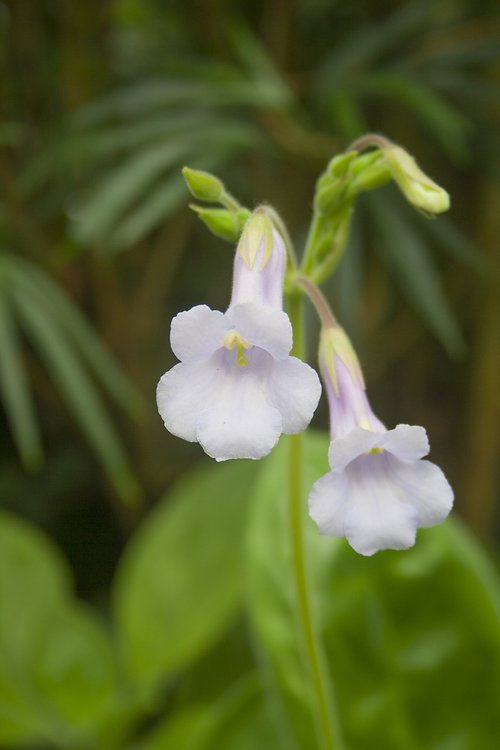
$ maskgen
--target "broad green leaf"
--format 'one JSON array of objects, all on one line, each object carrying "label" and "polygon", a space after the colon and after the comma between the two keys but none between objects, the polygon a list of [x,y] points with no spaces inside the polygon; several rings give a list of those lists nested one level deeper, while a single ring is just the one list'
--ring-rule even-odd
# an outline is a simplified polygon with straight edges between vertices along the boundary
[{"label": "broad green leaf", "polygon": [[[318,748],[315,727],[315,698],[309,669],[304,657],[303,637],[300,630],[292,572],[292,551],[288,532],[289,524],[286,499],[287,485],[287,443],[283,440],[267,459],[255,486],[248,526],[247,549],[248,604],[258,644],[262,652],[260,661],[264,682],[268,685],[271,699],[275,702],[274,709],[278,722],[277,726],[286,746],[298,750],[309,750]],[[305,469],[304,493],[319,476],[327,471],[327,441],[316,437],[308,445]],[[317,534],[317,555],[336,549],[337,543],[330,544]],[[307,517],[304,495],[304,523],[313,535],[312,524]]]},{"label": "broad green leaf", "polygon": [[257,677],[253,674],[230,687],[215,700],[209,703],[202,702],[166,718],[145,739],[128,750],[176,750],[180,747],[184,750],[252,750],[257,746],[279,749],[276,736],[266,711]]},{"label": "broad green leaf", "polygon": [[131,678],[145,695],[153,694],[156,685],[169,679],[179,670],[191,663],[220,638],[238,612],[241,592],[240,558],[246,511],[246,501],[255,471],[255,464],[241,461],[207,466],[181,482],[171,495],[166,496],[148,518],[129,545],[117,573],[114,596],[114,609],[123,660]]},{"label": "broad green leaf", "polygon": [[9,423],[18,451],[25,466],[29,468],[37,468],[43,460],[43,455],[37,421],[25,370],[23,362],[22,345],[19,338],[16,325],[9,305],[8,294],[6,287],[8,280],[3,271],[4,258],[0,257],[0,282],[0,387],[2,399]]},{"label": "broad green leaf", "polygon": [[[304,517],[307,558],[314,616],[336,692],[346,747],[350,750],[391,750],[496,749],[498,742],[498,717],[500,710],[500,584],[494,568],[467,532],[455,520],[418,533],[416,547],[404,552],[382,552],[369,559],[356,554],[345,541],[321,537],[306,515],[305,500],[311,482],[324,472],[327,439],[308,434],[305,447]],[[271,668],[265,671],[270,689],[277,696],[298,748],[315,747],[310,716],[312,696],[304,684],[307,676],[299,641],[293,630],[297,615],[290,579],[290,551],[287,533],[284,481],[286,454],[281,445],[267,461],[266,469],[256,485],[249,528],[248,551],[249,596],[255,634]]]},{"label": "broad green leaf", "polygon": [[30,665],[34,687],[39,695],[40,709],[56,715],[62,725],[67,725],[71,732],[92,729],[93,724],[98,727],[112,709],[115,687],[114,663],[108,635],[92,610],[76,604],[67,605],[50,611],[50,616],[40,625],[34,641]]},{"label": "broad green leaf", "polygon": [[208,703],[201,701],[166,718],[142,741],[132,746],[129,750],[176,750],[180,747],[184,750],[253,750],[257,747],[279,749],[284,748],[276,734],[256,674],[252,674],[233,684],[214,700]]},{"label": "broad green leaf", "polygon": [[443,291],[440,279],[426,244],[418,230],[399,213],[388,198],[379,194],[371,196],[368,207],[371,211],[372,220],[376,227],[375,245],[390,270],[401,285],[407,298],[451,356],[458,357],[462,355],[465,347],[463,337],[460,329]]},{"label": "broad green leaf", "polygon": [[44,741],[69,747],[86,745],[97,734],[114,695],[115,677],[110,646],[102,626],[91,612],[76,605],[71,598],[69,570],[58,551],[43,534],[8,513],[0,512],[0,743],[23,744],[27,742]]}]

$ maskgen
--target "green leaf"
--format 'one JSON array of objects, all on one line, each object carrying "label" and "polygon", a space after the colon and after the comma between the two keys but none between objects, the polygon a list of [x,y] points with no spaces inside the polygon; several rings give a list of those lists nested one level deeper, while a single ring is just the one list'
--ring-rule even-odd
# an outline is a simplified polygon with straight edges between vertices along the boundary
[{"label": "green leaf", "polygon": [[71,342],[81,353],[110,396],[130,415],[136,415],[144,408],[141,398],[110,353],[101,342],[97,334],[73,302],[44,271],[33,264],[15,256],[9,256],[9,268],[10,278],[14,277],[16,283],[24,288],[26,295],[31,299],[35,299],[44,304],[53,320],[64,330]]},{"label": "green leaf", "polygon": [[[286,745],[294,750],[309,750],[317,745],[314,717],[314,697],[309,668],[305,661],[291,569],[292,553],[288,531],[289,525],[286,500],[287,480],[286,463],[288,455],[286,442],[282,441],[266,460],[254,490],[248,527],[247,550],[248,604],[258,645],[262,652],[259,663],[272,700],[280,734]],[[304,491],[321,475],[327,471],[327,438],[311,438],[305,464],[306,473]],[[314,533],[304,505],[304,524],[317,542],[316,555],[334,550],[338,545]]]},{"label": "green leaf", "polygon": [[479,273],[485,273],[490,267],[487,258],[481,254],[477,246],[463,234],[459,227],[450,220],[440,216],[438,221],[427,221],[423,219],[419,223],[421,228],[434,242],[437,247],[447,254],[450,258],[470,267]]},{"label": "green leaf", "polygon": [[69,747],[88,743],[98,730],[114,695],[115,677],[110,646],[103,628],[92,613],[73,603],[70,591],[70,576],[65,562],[57,550],[43,534],[7,513],[0,511],[0,742],[12,744],[40,741],[47,741]]},{"label": "green leaf", "polygon": [[97,454],[116,489],[125,502],[135,504],[140,496],[140,490],[130,469],[120,440],[104,408],[98,393],[84,368],[82,367],[58,322],[44,300],[28,296],[22,286],[14,285],[11,290],[12,298],[25,329],[67,402],[79,425]]},{"label": "green leaf", "polygon": [[32,469],[38,468],[43,460],[43,454],[36,416],[23,362],[22,348],[9,304],[5,283],[7,279],[2,272],[4,259],[2,256],[0,272],[0,387],[4,406],[18,451],[25,466]]},{"label": "green leaf", "polygon": [[176,750],[180,747],[184,750],[252,750],[256,747],[272,748],[278,750],[282,747],[275,733],[263,699],[256,675],[253,674],[232,685],[215,700],[208,703],[202,702],[166,718],[145,740],[134,745],[128,750]]},{"label": "green leaf", "polygon": [[[304,517],[307,561],[314,616],[334,682],[346,746],[350,750],[409,750],[454,748],[496,750],[500,701],[500,583],[495,569],[459,522],[451,520],[436,528],[418,532],[416,547],[404,552],[384,552],[368,558],[356,554],[345,541],[320,536],[306,515],[305,501],[310,484],[325,471],[328,438],[306,434],[305,446]],[[293,628],[297,618],[290,578],[290,559],[284,489],[286,453],[280,445],[270,458],[255,488],[249,526],[248,549],[249,597],[255,635],[270,667],[262,670],[282,709],[286,725],[294,730],[289,747],[310,748],[315,746],[311,718],[311,698],[299,640]]]},{"label": "green leaf", "polygon": [[220,637],[235,617],[240,606],[241,586],[240,557],[247,499],[256,467],[250,461],[207,466],[180,483],[171,496],[166,496],[146,521],[128,546],[118,571],[115,584],[114,607],[123,660],[133,681],[146,696],[153,694],[156,686],[196,659]]},{"label": "green leaf", "polygon": [[368,207],[371,211],[372,220],[376,226],[375,246],[390,270],[401,285],[408,300],[420,315],[430,329],[442,343],[451,356],[458,357],[463,355],[465,348],[463,337],[457,321],[442,290],[441,282],[426,244],[419,231],[400,215],[387,197],[380,195],[370,196]]},{"label": "green leaf", "polygon": [[189,141],[177,139],[146,147],[131,156],[122,164],[111,172],[98,187],[84,208],[78,211],[76,232],[80,243],[90,244],[103,239],[111,230],[120,216],[146,188],[148,188],[159,175],[174,164],[181,162],[190,151]]},{"label": "green leaf", "polygon": [[391,100],[404,105],[416,116],[421,120],[429,133],[434,135],[441,147],[451,159],[462,163],[469,159],[469,149],[467,143],[467,138],[471,129],[471,123],[461,110],[448,103],[445,99],[428,87],[405,73],[395,72],[383,72],[369,78],[362,86],[362,90],[375,95],[379,98],[387,97]]},{"label": "green leaf", "polygon": [[39,706],[49,714],[54,713],[62,725],[70,727],[71,733],[78,731],[91,731],[94,726],[99,727],[101,723],[112,710],[115,690],[114,662],[108,635],[92,610],[81,605],[72,604],[54,609],[46,620],[40,624],[33,646],[31,665],[33,684],[40,697]]}]

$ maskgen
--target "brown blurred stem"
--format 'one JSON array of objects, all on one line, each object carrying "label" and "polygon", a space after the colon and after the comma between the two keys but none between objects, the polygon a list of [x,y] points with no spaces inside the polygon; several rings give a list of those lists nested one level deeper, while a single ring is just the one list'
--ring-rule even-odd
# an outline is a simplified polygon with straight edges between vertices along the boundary
[{"label": "brown blurred stem", "polygon": [[[462,515],[474,530],[483,537],[491,536],[494,532],[495,508],[500,449],[499,391],[500,373],[500,273],[497,265],[496,272],[486,278],[478,293],[475,324],[476,328],[475,343],[469,380],[469,411],[465,432]],[[498,208],[500,201],[500,188],[492,183],[486,183],[481,187],[478,244],[492,260],[497,253],[500,230],[500,215]]]}]

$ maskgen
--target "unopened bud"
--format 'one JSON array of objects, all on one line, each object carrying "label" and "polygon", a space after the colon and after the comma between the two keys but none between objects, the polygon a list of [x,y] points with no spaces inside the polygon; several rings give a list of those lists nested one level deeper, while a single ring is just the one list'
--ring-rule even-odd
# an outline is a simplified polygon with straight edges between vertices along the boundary
[{"label": "unopened bud", "polygon": [[222,182],[215,176],[207,172],[199,170],[195,170],[188,167],[183,167],[182,172],[188,188],[194,197],[200,200],[211,202],[216,202],[220,200],[224,193],[224,187]]},{"label": "unopened bud", "polygon": [[339,325],[332,327],[323,328],[320,334],[319,357],[322,370],[330,379],[335,395],[339,396],[339,387],[337,375],[336,360],[338,358],[342,362],[349,372],[353,381],[359,388],[364,389],[364,379],[359,361],[350,340],[344,330]]},{"label": "unopened bud", "polygon": [[360,192],[367,190],[372,190],[385,185],[391,180],[392,176],[391,172],[382,153],[379,151],[369,155],[371,159],[365,161],[365,156],[361,157],[352,164],[353,176],[349,183],[349,188],[350,194],[354,196]]},{"label": "unopened bud", "polygon": [[233,243],[239,239],[244,225],[250,214],[245,210],[237,212],[232,212],[225,209],[213,208],[208,209],[191,203],[190,208],[195,211],[198,217],[214,235],[220,238]]},{"label": "unopened bud", "polygon": [[335,177],[339,177],[346,174],[350,164],[357,155],[357,151],[350,151],[338,155],[332,158],[327,167],[327,173]]},{"label": "unopened bud", "polygon": [[400,146],[391,146],[384,149],[385,159],[393,178],[409,202],[422,211],[432,214],[436,214],[449,210],[450,200],[448,193],[427,176],[419,167],[413,157]]},{"label": "unopened bud", "polygon": [[346,189],[346,185],[344,180],[334,179],[330,179],[329,183],[317,190],[315,197],[314,206],[317,211],[321,214],[327,216],[332,214],[341,206],[343,197]]},{"label": "unopened bud", "polygon": [[273,247],[273,224],[271,218],[263,211],[258,209],[249,218],[244,227],[239,246],[239,251],[241,256],[251,270],[254,266],[260,247],[264,242],[264,256],[262,262],[262,269],[265,267],[271,255]]}]

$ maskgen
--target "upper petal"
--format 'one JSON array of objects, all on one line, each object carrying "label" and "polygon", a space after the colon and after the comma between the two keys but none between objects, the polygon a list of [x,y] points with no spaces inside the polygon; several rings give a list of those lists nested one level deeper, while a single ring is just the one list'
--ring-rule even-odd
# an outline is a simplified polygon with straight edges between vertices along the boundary
[{"label": "upper petal", "polygon": [[234,327],[241,336],[252,344],[263,349],[277,359],[283,359],[287,357],[292,347],[292,327],[287,314],[281,310],[269,306],[251,302],[247,302],[230,308],[228,312],[234,323]]},{"label": "upper petal", "polygon": [[270,355],[262,351],[254,349],[248,351],[249,366],[244,367],[238,366],[232,352],[221,353],[225,363],[216,387],[212,391],[207,405],[198,419],[196,435],[198,440],[208,455],[219,461],[236,458],[245,458],[258,459],[268,454],[276,443],[282,430],[282,420],[279,411],[269,403],[266,397],[267,389],[266,384],[272,362]]},{"label": "upper petal", "polygon": [[193,364],[179,363],[163,375],[157,386],[157,406],[166,428],[173,434],[186,440],[193,442],[197,440],[196,431],[199,415],[209,402],[213,392],[217,385],[218,372],[213,362],[210,360]]},{"label": "upper petal", "polygon": [[350,465],[347,471],[349,483],[349,506],[345,513],[344,532],[351,546],[361,554],[369,556],[382,549],[406,549],[414,545],[419,518],[418,512],[399,491],[399,487],[385,470],[385,457],[379,454],[360,457],[357,461]]},{"label": "upper petal", "polygon": [[412,462],[417,460],[428,454],[429,450],[429,444],[426,432],[424,428],[420,426],[412,426],[404,424],[400,424],[395,428],[386,432],[380,444],[380,446],[401,460]]},{"label": "upper petal", "polygon": [[384,437],[385,433],[374,432],[370,430],[366,430],[360,427],[357,427],[353,429],[344,437],[334,439],[330,444],[329,451],[329,462],[333,472],[338,472],[343,471],[348,465],[358,457],[374,448],[379,446]]},{"label": "upper petal", "polygon": [[395,459],[391,459],[389,464],[393,481],[399,485],[401,493],[405,497],[405,501],[411,503],[418,513],[419,527],[430,527],[442,522],[448,515],[453,505],[454,495],[451,487],[441,469],[430,461],[422,460],[415,463],[404,463]]},{"label": "upper petal", "polygon": [[170,338],[172,351],[181,362],[192,363],[206,359],[222,346],[225,333],[231,327],[223,312],[211,310],[207,305],[199,305],[175,316],[172,321]]},{"label": "upper petal", "polygon": [[329,472],[323,476],[313,484],[308,498],[309,514],[318,527],[321,534],[333,536],[344,536],[344,520],[349,498],[349,482],[345,473],[336,474]]},{"label": "upper petal", "polygon": [[269,397],[271,402],[279,411],[282,418],[283,432],[287,434],[293,434],[303,431],[309,423],[317,406],[321,393],[321,386],[317,373],[307,364],[294,357],[287,357],[286,360],[274,361],[269,380]]}]

